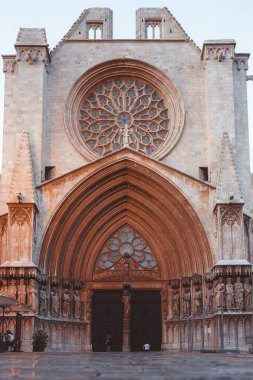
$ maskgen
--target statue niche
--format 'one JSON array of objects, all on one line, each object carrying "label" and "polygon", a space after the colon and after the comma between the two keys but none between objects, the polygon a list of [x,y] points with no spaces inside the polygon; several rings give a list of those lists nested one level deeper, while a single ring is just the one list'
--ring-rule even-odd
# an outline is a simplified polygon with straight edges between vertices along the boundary
[{"label": "statue niche", "polygon": [[232,259],[236,257],[240,257],[241,247],[241,220],[239,210],[229,207],[221,210],[222,213],[221,218],[221,228],[222,246],[223,258],[229,260],[227,259]]}]

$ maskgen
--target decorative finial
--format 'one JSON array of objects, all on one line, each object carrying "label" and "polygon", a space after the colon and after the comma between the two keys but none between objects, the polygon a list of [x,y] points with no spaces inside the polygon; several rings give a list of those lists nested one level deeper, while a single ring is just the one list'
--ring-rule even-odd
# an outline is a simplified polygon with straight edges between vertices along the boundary
[{"label": "decorative finial", "polygon": [[22,203],[23,198],[23,194],[20,192],[16,194],[18,201],[18,203]]}]

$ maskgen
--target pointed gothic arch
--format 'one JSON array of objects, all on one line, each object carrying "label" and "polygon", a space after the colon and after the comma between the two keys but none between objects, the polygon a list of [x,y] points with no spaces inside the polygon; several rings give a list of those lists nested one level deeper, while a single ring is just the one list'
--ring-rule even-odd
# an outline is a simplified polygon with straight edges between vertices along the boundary
[{"label": "pointed gothic arch", "polygon": [[40,255],[40,267],[45,272],[67,278],[73,278],[84,281],[93,281],[93,271],[98,253],[105,242],[116,231],[125,224],[129,225],[142,236],[147,237],[161,269],[160,280],[190,275],[195,272],[202,273],[213,265],[211,251],[205,230],[196,212],[191,204],[177,187],[163,175],[165,167],[142,155],[124,149],[116,154],[104,158],[89,165],[89,170],[91,174],[81,181],[68,195],[58,207],[50,222],[45,234]]}]

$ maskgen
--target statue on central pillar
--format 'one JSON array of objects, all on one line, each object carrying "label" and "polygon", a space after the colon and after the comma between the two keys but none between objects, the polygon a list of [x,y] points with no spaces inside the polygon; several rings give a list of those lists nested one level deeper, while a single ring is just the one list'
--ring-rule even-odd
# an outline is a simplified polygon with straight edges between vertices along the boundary
[{"label": "statue on central pillar", "polygon": [[127,352],[130,351],[130,321],[131,301],[131,296],[129,291],[128,288],[125,287],[123,291],[123,293],[122,302],[124,306],[123,313],[123,352]]},{"label": "statue on central pillar", "polygon": [[129,320],[130,318],[130,308],[131,296],[128,290],[126,288],[123,293],[123,297],[122,301],[124,305],[124,318],[125,320]]}]

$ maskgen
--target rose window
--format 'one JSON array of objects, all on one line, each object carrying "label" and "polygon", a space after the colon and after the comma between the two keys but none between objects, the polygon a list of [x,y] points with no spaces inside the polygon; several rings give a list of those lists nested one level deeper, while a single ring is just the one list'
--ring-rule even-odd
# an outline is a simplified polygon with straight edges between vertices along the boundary
[{"label": "rose window", "polygon": [[114,270],[122,259],[126,258],[130,258],[132,263],[134,263],[134,269],[143,270],[157,270],[158,268],[156,260],[148,243],[131,227],[127,225],[124,225],[112,235],[110,237],[104,245],[101,250],[98,256],[95,267],[95,271],[107,270]]},{"label": "rose window", "polygon": [[107,81],[93,89],[89,94],[82,99],[79,111],[79,131],[85,144],[92,152],[98,156],[103,156],[119,150],[125,146],[150,156],[155,155],[157,151],[161,148],[164,142],[173,135],[173,131],[170,125],[169,111],[164,100],[157,90],[150,85],[138,80],[128,79],[120,79]]}]

